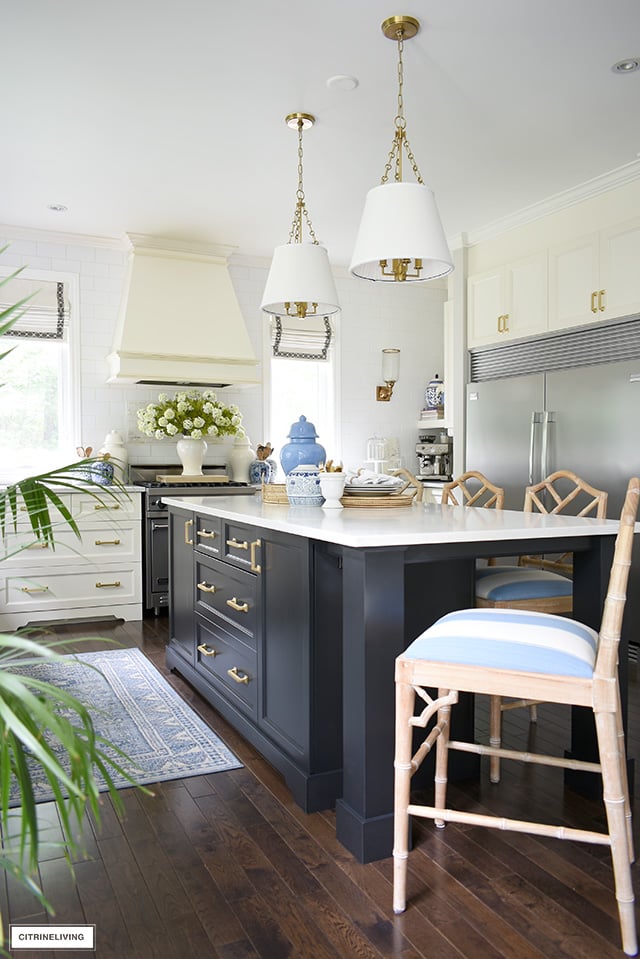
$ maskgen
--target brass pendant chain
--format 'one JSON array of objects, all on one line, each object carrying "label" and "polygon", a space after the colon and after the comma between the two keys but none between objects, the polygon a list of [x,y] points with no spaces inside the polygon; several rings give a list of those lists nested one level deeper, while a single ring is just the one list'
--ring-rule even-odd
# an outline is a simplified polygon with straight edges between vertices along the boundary
[{"label": "brass pendant chain", "polygon": [[303,243],[303,216],[306,221],[310,236],[314,244],[318,245],[318,241],[311,223],[308,211],[306,207],[304,190],[303,185],[303,152],[302,139],[303,121],[300,117],[297,124],[298,132],[298,185],[296,195],[296,205],[290,232],[289,237],[289,243]]},{"label": "brass pendant chain", "polygon": [[398,46],[398,88],[397,111],[395,119],[395,132],[393,144],[389,154],[381,180],[381,184],[387,183],[392,167],[395,167],[394,179],[397,183],[402,181],[402,149],[405,149],[414,174],[418,183],[423,185],[423,180],[408,141],[406,133],[406,121],[403,111],[403,28],[397,30]]}]

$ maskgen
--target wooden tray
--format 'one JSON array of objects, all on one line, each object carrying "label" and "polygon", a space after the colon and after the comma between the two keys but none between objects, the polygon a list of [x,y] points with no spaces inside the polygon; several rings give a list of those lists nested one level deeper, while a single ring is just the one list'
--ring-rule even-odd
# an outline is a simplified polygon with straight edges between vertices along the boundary
[{"label": "wooden tray", "polygon": [[415,495],[415,491],[410,494],[391,494],[387,496],[376,497],[354,496],[348,495],[344,496],[339,500],[344,507],[375,508],[394,508],[411,506],[414,501]]}]

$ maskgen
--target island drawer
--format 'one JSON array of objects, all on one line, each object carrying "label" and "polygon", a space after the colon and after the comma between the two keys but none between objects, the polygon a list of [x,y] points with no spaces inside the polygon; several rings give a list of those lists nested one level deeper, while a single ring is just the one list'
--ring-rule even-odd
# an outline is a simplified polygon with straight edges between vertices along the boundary
[{"label": "island drawer", "polygon": [[209,555],[220,557],[222,553],[222,521],[219,517],[207,516],[195,514],[194,542],[195,548]]},{"label": "island drawer", "polygon": [[225,698],[234,704],[255,721],[257,717],[257,653],[242,642],[220,623],[213,623],[198,614],[196,618],[196,667],[209,682],[220,689]]},{"label": "island drawer", "polygon": [[257,529],[253,527],[229,521],[223,521],[223,559],[228,563],[251,573],[256,574],[261,571],[261,541],[257,536]]},{"label": "island drawer", "polygon": [[196,553],[196,607],[198,612],[233,625],[242,635],[245,641],[255,649],[258,611],[257,604],[258,584],[255,576],[213,558],[200,558]]}]

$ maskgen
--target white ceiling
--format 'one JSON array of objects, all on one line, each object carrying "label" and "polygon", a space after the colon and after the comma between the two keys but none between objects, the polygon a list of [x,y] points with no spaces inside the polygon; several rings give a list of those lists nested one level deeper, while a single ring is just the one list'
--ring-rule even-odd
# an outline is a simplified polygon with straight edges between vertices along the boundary
[{"label": "white ceiling", "polygon": [[[380,181],[393,136],[397,89],[397,46],[382,35],[380,23],[392,14],[410,14],[421,20],[421,33],[405,44],[405,111],[409,139],[424,179],[434,189],[447,236],[470,232],[576,185],[638,160],[640,149],[640,72],[620,76],[609,69],[617,60],[640,55],[640,0],[366,0],[179,0],[23,0],[4,8],[0,65],[4,133],[0,150],[0,222],[18,226],[113,237],[129,232],[234,245],[239,254],[269,256],[274,246],[288,240],[297,182],[296,134],[283,123],[287,112],[315,113],[317,125],[304,136],[304,179],[308,207],[315,230],[336,266],[349,263],[366,191]],[[338,74],[356,75],[360,84],[353,93],[327,88],[327,79]],[[55,214],[46,206],[63,203],[69,211]]]}]

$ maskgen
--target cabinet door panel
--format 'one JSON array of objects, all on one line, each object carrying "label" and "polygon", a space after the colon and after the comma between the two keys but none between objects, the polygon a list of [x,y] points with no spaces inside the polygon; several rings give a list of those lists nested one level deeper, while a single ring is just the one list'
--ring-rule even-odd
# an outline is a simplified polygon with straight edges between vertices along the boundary
[{"label": "cabinet door panel", "polygon": [[499,338],[498,317],[506,312],[505,274],[503,269],[470,277],[468,281],[468,345],[472,347],[495,341]]},{"label": "cabinet door panel", "polygon": [[576,240],[549,249],[549,329],[560,329],[591,322],[598,318],[597,307],[597,292],[599,288],[598,246],[598,234],[591,234]]},{"label": "cabinet door panel", "polygon": [[504,324],[507,333],[513,338],[527,336],[546,331],[547,325],[548,302],[547,297],[547,258],[545,254],[539,254],[509,264],[506,269],[507,305],[507,319]]},{"label": "cabinet door panel", "polygon": [[263,605],[262,662],[262,696],[260,725],[281,747],[298,760],[308,761],[310,693],[310,650],[312,643],[310,616],[309,544],[305,539],[270,532],[264,534],[263,549],[262,599]]},{"label": "cabinet door panel", "polygon": [[600,305],[604,308],[600,311],[603,318],[628,316],[640,312],[640,218],[620,226],[602,231],[600,245],[600,288],[603,292]]}]

